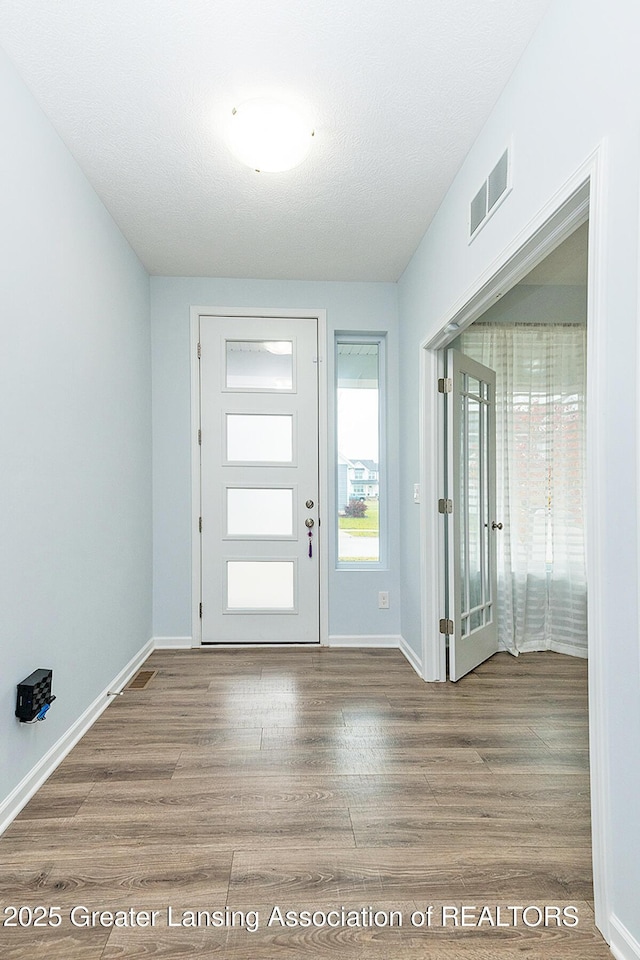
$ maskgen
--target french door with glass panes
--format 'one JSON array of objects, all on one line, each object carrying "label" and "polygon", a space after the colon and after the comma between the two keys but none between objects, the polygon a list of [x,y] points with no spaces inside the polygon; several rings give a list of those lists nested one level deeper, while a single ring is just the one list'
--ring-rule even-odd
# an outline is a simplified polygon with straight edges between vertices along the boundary
[{"label": "french door with glass panes", "polygon": [[319,642],[318,427],[317,320],[313,319],[242,318],[200,316],[201,601],[202,643],[270,643]]},{"label": "french door with glass panes", "polygon": [[447,424],[447,487],[451,513],[447,513],[448,613],[453,629],[449,634],[449,678],[457,681],[498,650],[497,614],[497,561],[496,538],[503,525],[496,520],[495,418],[495,372],[453,349],[447,355],[447,370],[452,388],[448,395]]}]

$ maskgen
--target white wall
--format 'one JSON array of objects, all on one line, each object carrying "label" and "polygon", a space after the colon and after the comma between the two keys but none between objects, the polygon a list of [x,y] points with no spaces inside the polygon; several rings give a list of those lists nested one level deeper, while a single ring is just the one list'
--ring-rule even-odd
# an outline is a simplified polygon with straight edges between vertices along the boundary
[{"label": "white wall", "polygon": [[[333,383],[333,340],[335,331],[387,332],[388,410],[389,424],[397,424],[399,397],[396,285],[387,283],[348,283],[182,278],[151,278],[151,294],[153,375],[154,539],[154,636],[191,637],[191,604],[190,347],[190,306],[327,309],[329,348],[327,352],[329,385]],[[330,615],[329,632],[334,635],[398,635],[400,621],[398,515],[398,433],[393,428],[388,431],[389,515],[390,545],[388,571],[337,571],[331,562],[329,585]],[[330,388],[328,448],[330,452],[331,481],[335,474],[334,407]],[[390,591],[390,610],[378,610],[378,590]],[[331,525],[331,557],[335,555],[334,533]],[[335,506],[329,503],[330,517]]]},{"label": "white wall", "polygon": [[[410,484],[418,478],[418,378],[420,341],[436,333],[444,317],[554,195],[604,138],[606,150],[606,196],[602,227],[606,250],[600,275],[608,344],[599,359],[604,378],[597,415],[603,436],[599,462],[604,475],[601,510],[606,511],[607,536],[602,546],[606,582],[602,583],[608,650],[605,685],[612,732],[608,745],[612,828],[609,840],[613,879],[612,913],[640,941],[640,828],[637,799],[640,794],[640,648],[638,642],[637,565],[637,397],[638,247],[640,157],[637,100],[640,78],[637,38],[640,34],[640,9],[626,0],[556,0],[533,40],[465,162],[400,283],[401,365],[406,378],[402,398],[401,492],[403,505],[407,503]],[[511,138],[513,142],[513,191],[472,244],[467,244],[467,205]],[[403,636],[418,650],[420,613],[419,546],[415,513],[409,506],[402,511]]]},{"label": "white wall", "polygon": [[[151,505],[149,284],[147,275],[99,200],[4,55],[0,52],[0,197],[0,314],[2,329],[0,356],[0,619],[0,804],[151,636]],[[16,684],[38,667],[53,668],[55,701],[45,722],[25,727],[15,719]]]}]

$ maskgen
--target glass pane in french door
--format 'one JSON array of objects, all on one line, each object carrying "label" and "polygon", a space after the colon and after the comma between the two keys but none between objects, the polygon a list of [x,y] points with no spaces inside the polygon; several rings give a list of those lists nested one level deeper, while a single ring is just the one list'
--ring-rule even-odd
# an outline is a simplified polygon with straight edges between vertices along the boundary
[{"label": "glass pane in french door", "polygon": [[460,506],[459,583],[463,637],[492,621],[492,606],[490,564],[491,536],[489,512],[489,396],[485,384],[463,373],[460,397],[460,462],[458,500]]}]

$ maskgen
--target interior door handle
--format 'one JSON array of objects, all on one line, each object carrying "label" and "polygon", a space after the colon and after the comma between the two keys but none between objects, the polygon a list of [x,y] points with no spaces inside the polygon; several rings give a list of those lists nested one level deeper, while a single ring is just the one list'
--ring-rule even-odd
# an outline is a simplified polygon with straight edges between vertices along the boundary
[{"label": "interior door handle", "polygon": [[502,530],[503,528],[503,523],[501,522],[492,521],[492,530]]},{"label": "interior door handle", "polygon": [[305,526],[310,529],[314,526],[314,519],[309,517],[305,521]]}]

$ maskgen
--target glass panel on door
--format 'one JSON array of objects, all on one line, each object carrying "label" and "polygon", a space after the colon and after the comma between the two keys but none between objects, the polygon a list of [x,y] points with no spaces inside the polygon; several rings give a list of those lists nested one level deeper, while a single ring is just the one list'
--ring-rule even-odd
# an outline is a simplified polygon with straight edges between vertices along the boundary
[{"label": "glass panel on door", "polygon": [[229,487],[226,492],[227,496],[226,512],[227,522],[226,537],[291,537],[293,533],[294,515],[293,488],[233,488]]},{"label": "glass panel on door", "polygon": [[294,385],[293,378],[294,363],[293,350],[293,341],[287,340],[270,341],[228,340],[226,344],[226,374],[225,381],[227,389],[270,391],[291,391]]},{"label": "glass panel on door", "polygon": [[226,462],[255,463],[291,463],[293,459],[293,415],[236,414],[226,414]]},{"label": "glass panel on door", "polygon": [[245,611],[254,610],[294,610],[294,561],[227,561],[227,601],[226,606],[228,611],[239,610]]},{"label": "glass panel on door", "polygon": [[453,502],[452,527],[446,541],[453,547],[449,555],[449,583],[448,596],[453,599],[449,617],[454,623],[454,634],[449,636],[450,677],[456,681],[497,650],[497,632],[494,613],[497,576],[495,534],[492,524],[495,514],[495,428],[494,409],[495,373],[452,349],[448,354],[448,369],[452,374],[453,390],[449,396],[448,424],[450,477]]}]

